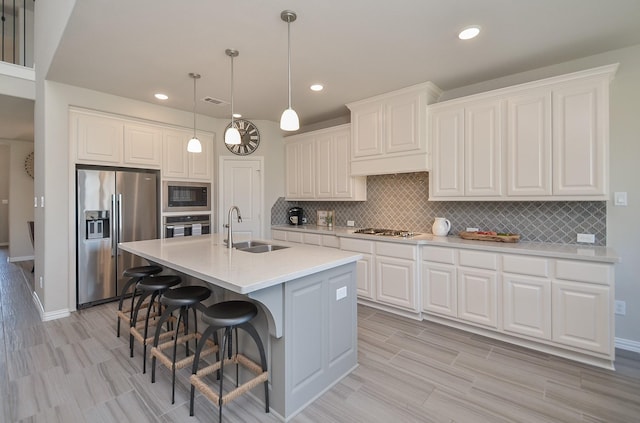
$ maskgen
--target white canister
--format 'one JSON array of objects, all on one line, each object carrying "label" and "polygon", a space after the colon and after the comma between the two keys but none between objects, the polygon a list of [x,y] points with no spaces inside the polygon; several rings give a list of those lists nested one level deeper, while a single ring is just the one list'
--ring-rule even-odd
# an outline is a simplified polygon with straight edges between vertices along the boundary
[{"label": "white canister", "polygon": [[432,226],[432,231],[433,235],[438,236],[446,236],[449,232],[451,225],[450,221],[446,218],[436,217],[434,222]]}]

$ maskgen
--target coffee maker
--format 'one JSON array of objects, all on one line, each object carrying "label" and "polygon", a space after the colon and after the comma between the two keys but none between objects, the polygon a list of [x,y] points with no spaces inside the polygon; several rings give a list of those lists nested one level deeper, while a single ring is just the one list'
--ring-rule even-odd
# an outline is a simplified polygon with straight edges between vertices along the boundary
[{"label": "coffee maker", "polygon": [[293,207],[288,210],[288,220],[289,224],[294,225],[302,225],[303,223],[303,209],[299,207]]}]

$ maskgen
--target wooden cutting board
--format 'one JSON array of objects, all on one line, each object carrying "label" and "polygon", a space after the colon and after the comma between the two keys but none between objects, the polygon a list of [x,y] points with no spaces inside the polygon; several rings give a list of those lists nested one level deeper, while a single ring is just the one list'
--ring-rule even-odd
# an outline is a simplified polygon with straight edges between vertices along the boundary
[{"label": "wooden cutting board", "polygon": [[479,234],[475,232],[468,232],[464,231],[459,233],[459,236],[464,239],[475,240],[487,241],[500,242],[505,242],[514,243],[519,241],[520,235],[516,234],[502,235],[487,235]]}]

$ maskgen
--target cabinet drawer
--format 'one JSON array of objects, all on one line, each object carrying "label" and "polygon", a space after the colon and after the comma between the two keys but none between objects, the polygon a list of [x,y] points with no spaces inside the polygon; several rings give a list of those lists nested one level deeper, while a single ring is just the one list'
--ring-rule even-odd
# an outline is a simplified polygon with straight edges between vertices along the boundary
[{"label": "cabinet drawer", "polygon": [[549,277],[549,260],[542,258],[524,256],[504,255],[503,258],[503,272],[544,277]]},{"label": "cabinet drawer", "polygon": [[340,248],[340,241],[338,237],[336,236],[326,235],[322,235],[322,245],[326,247],[336,248]]},{"label": "cabinet drawer", "polygon": [[450,248],[432,247],[423,247],[423,260],[448,264],[455,264],[455,258],[456,250]]},{"label": "cabinet drawer", "polygon": [[459,265],[477,268],[493,270],[497,270],[498,255],[493,253],[480,252],[467,250],[461,250],[459,253]]},{"label": "cabinet drawer", "polygon": [[321,235],[317,234],[303,234],[303,239],[305,244],[321,246],[322,244],[322,239]]},{"label": "cabinet drawer", "polygon": [[610,276],[611,266],[603,264],[591,263],[574,261],[556,260],[556,278],[560,279],[585,282],[599,284],[608,285],[610,282]]},{"label": "cabinet drawer", "polygon": [[340,248],[343,250],[372,254],[373,254],[373,250],[374,244],[372,241],[368,241],[364,240],[348,238],[340,238]]},{"label": "cabinet drawer", "polygon": [[400,258],[410,260],[415,260],[416,251],[417,247],[412,245],[407,245],[389,242],[376,242],[376,254],[383,256]]},{"label": "cabinet drawer", "polygon": [[291,242],[302,243],[303,243],[303,236],[304,234],[299,232],[295,232],[289,231],[291,232],[287,232],[287,241]]},{"label": "cabinet drawer", "polygon": [[284,231],[276,230],[272,230],[272,239],[275,240],[279,240],[286,241],[287,237],[286,236],[287,233]]}]

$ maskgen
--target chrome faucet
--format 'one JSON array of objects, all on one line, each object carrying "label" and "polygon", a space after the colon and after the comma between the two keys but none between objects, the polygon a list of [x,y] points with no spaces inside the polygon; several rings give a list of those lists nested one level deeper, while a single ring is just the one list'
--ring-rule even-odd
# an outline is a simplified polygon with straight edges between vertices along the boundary
[{"label": "chrome faucet", "polygon": [[238,223],[242,223],[241,213],[238,207],[239,206],[233,206],[229,209],[228,216],[228,223],[223,226],[228,229],[227,230],[227,245],[229,249],[233,248],[232,229],[232,214],[234,210],[237,212],[237,219]]}]

